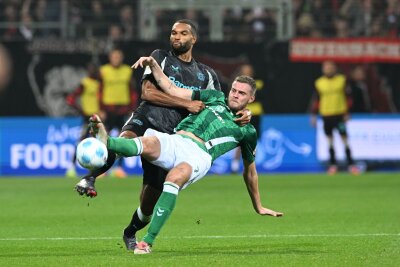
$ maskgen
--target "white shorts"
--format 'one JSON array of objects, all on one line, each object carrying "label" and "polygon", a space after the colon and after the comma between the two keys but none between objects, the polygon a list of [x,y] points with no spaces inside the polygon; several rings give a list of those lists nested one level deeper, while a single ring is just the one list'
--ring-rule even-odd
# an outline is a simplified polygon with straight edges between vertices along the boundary
[{"label": "white shorts", "polygon": [[192,168],[192,172],[188,181],[183,185],[181,189],[185,188],[189,185],[199,180],[205,176],[211,167],[212,161],[212,157],[202,149],[193,141],[189,138],[186,138],[176,134],[171,135],[157,131],[153,129],[147,129],[144,134],[144,136],[155,136],[159,139],[161,146],[160,156],[157,160],[151,161],[151,163],[166,170],[170,170],[182,162],[189,164]]}]

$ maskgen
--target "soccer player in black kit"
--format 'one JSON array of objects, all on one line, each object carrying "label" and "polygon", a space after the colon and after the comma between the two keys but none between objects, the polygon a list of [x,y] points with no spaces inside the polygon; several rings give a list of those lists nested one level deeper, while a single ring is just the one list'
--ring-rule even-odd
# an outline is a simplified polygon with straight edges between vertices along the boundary
[{"label": "soccer player in black kit", "polygon": [[[151,55],[162,68],[167,77],[179,87],[195,90],[212,89],[221,90],[217,75],[213,69],[195,60],[192,56],[192,49],[197,39],[197,27],[192,21],[184,19],[176,21],[173,25],[170,37],[171,51],[159,50],[153,51]],[[171,96],[162,92],[158,87],[149,68],[146,68],[142,79],[142,102],[123,127],[120,137],[131,138],[143,135],[148,128],[171,134],[178,123],[190,113],[197,113],[204,109],[204,104],[200,101],[190,101]],[[129,224],[123,231],[123,239],[127,249],[133,251],[136,245],[136,232],[146,226],[150,221],[153,209],[163,189],[163,183],[168,172],[150,163],[142,158],[143,178],[143,185],[140,196],[140,205],[135,211]],[[82,178],[75,188],[79,194],[93,197],[98,194],[94,186],[96,177],[110,168],[116,159],[116,154],[109,152],[107,164],[101,168]],[[242,117],[238,119],[236,123],[243,124],[248,123],[251,115],[245,111],[240,111]]]}]

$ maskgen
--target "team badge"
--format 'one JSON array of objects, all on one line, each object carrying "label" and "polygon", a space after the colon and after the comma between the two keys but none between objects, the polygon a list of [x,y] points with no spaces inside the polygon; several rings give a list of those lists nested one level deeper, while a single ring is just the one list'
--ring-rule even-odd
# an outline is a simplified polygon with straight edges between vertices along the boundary
[{"label": "team badge", "polygon": [[205,75],[202,73],[197,73],[197,76],[198,80],[203,81],[205,80]]}]

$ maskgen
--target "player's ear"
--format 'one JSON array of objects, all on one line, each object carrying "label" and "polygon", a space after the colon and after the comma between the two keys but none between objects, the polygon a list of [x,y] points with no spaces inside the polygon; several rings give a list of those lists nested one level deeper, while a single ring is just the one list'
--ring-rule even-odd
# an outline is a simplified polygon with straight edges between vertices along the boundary
[{"label": "player's ear", "polygon": [[249,100],[248,104],[253,103],[255,100],[255,95],[252,95]]}]

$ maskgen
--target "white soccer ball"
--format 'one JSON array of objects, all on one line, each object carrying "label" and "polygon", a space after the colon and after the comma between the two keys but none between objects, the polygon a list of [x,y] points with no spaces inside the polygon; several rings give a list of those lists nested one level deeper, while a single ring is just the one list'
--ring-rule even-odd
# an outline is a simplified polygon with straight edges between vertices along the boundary
[{"label": "white soccer ball", "polygon": [[99,140],[93,137],[88,138],[84,139],[78,144],[76,151],[76,156],[78,161],[81,166],[87,169],[92,170],[97,169],[101,167],[106,164],[108,154],[106,146]]}]

